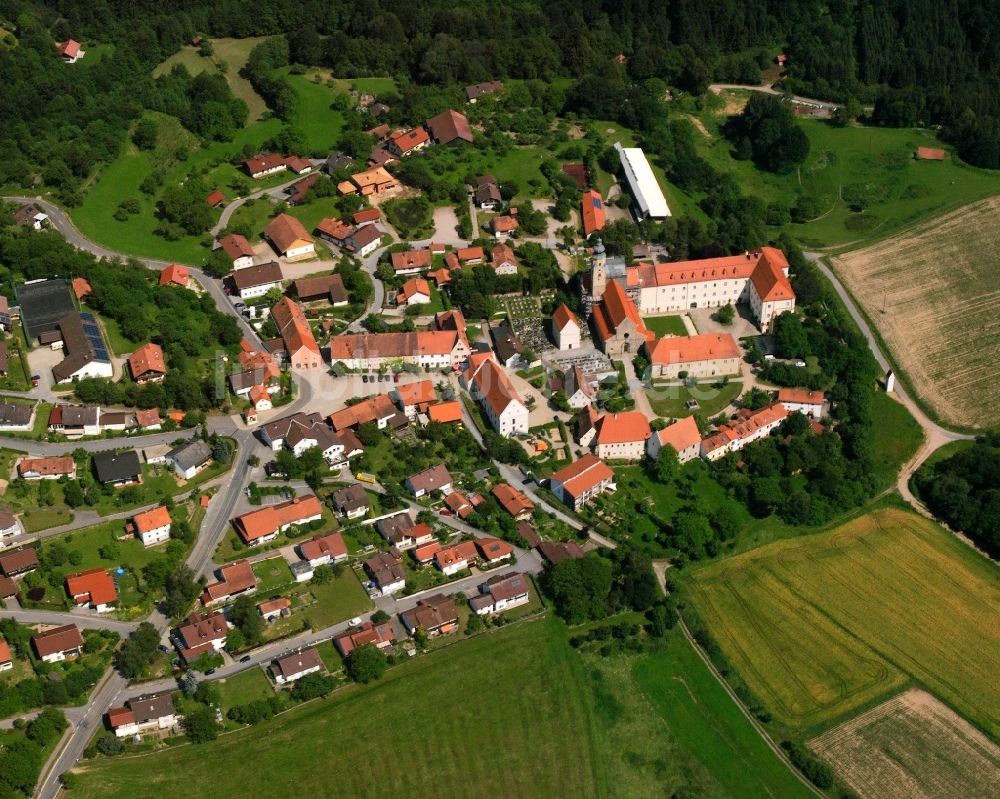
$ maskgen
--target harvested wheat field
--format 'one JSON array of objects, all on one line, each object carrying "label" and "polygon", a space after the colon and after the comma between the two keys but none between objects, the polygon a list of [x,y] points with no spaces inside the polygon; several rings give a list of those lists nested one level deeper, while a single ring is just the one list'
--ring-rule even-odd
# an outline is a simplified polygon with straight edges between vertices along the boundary
[{"label": "harvested wheat field", "polygon": [[992,411],[1000,402],[1000,282],[995,277],[1000,264],[1000,196],[967,206],[907,233],[834,259],[834,269],[863,307],[917,392],[945,422],[968,427],[993,426]]},{"label": "harvested wheat field", "polygon": [[993,799],[1000,784],[1000,747],[930,694],[920,689],[912,689],[808,742],[808,747],[834,768],[838,776],[864,799]]},{"label": "harvested wheat field", "polygon": [[820,731],[918,681],[991,735],[1000,739],[1000,619],[994,609],[1000,606],[1000,576],[995,565],[961,543],[937,525],[907,510],[888,508],[867,513],[828,532],[778,542],[692,570],[689,585],[691,603],[732,668],[773,715],[774,720],[794,732]]}]

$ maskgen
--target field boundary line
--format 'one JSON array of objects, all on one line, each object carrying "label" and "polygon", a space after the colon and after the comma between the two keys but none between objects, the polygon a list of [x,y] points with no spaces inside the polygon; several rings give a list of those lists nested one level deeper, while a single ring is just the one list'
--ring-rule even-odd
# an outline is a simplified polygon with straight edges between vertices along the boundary
[{"label": "field boundary line", "polygon": [[774,741],[760,723],[750,712],[693,637],[690,632],[682,615],[677,613],[679,624],[685,638],[707,667],[765,743],[778,757],[801,783],[816,796],[825,799],[827,795],[816,787],[800,772],[793,766],[785,753]]}]

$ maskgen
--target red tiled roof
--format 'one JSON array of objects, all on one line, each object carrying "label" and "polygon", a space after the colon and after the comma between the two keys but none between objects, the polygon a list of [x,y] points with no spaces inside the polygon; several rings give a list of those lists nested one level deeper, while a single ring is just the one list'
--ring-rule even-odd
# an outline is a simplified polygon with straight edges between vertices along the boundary
[{"label": "red tiled roof", "polygon": [[285,160],[281,155],[274,153],[269,153],[267,154],[258,154],[244,161],[244,166],[249,174],[253,175],[268,171],[287,164]]},{"label": "red tiled roof", "polygon": [[426,144],[429,140],[429,136],[427,132],[421,125],[417,127],[409,130],[398,130],[389,135],[389,142],[394,145],[400,153],[405,154],[418,147]]},{"label": "red tiled roof", "polygon": [[429,418],[433,421],[443,423],[448,423],[461,421],[462,417],[461,404],[456,400],[437,403],[429,406],[428,411]]},{"label": "red tiled roof", "polygon": [[66,576],[65,581],[68,594],[79,604],[85,604],[89,602],[95,605],[107,604],[118,600],[118,594],[114,580],[110,573],[100,568],[96,568],[80,573]]},{"label": "red tiled roof", "polygon": [[34,458],[24,458],[18,464],[18,474],[23,475],[29,472],[36,472],[42,476],[53,475],[71,474],[75,468],[75,463],[72,456],[49,456]]},{"label": "red tiled roof", "polygon": [[515,230],[519,227],[518,220],[514,217],[506,215],[494,217],[491,223],[494,232],[511,232]]},{"label": "red tiled roof", "polygon": [[188,268],[179,264],[172,264],[161,271],[159,279],[159,285],[164,286],[170,284],[175,284],[183,287],[187,287],[190,277]]},{"label": "red tiled roof", "polygon": [[463,263],[467,263],[477,261],[483,261],[485,254],[482,247],[476,246],[477,247],[458,248],[457,253],[458,259]]},{"label": "red tiled roof", "polygon": [[700,443],[701,437],[696,420],[693,416],[683,418],[660,430],[652,432],[658,439],[661,446],[668,445],[672,446],[677,452],[681,452],[689,447]]},{"label": "red tiled roof", "polygon": [[481,394],[489,404],[498,417],[513,402],[524,403],[507,374],[494,358],[490,357],[484,359],[478,368],[474,364],[465,374],[472,373],[471,381],[475,384]]},{"label": "red tiled roof", "polygon": [[587,491],[605,481],[614,478],[614,474],[610,467],[602,460],[593,454],[587,454],[551,475],[550,481],[562,483],[565,490],[573,497],[578,497]]},{"label": "red tiled roof", "polygon": [[388,395],[381,394],[362,402],[345,408],[330,415],[328,419],[334,430],[338,431],[369,422],[387,418],[395,414],[396,410]]},{"label": "red tiled roof", "polygon": [[76,648],[82,648],[84,643],[79,630],[73,623],[48,630],[31,637],[39,658]]},{"label": "red tiled roof", "polygon": [[64,42],[57,44],[58,52],[62,55],[69,58],[76,58],[80,52],[81,44],[72,39],[69,39]]},{"label": "red tiled roof", "polygon": [[377,208],[366,208],[353,213],[352,218],[355,224],[359,225],[371,222],[379,221],[381,217],[380,210]]},{"label": "red tiled roof", "polygon": [[741,354],[739,345],[731,334],[706,333],[694,336],[675,336],[660,338],[651,346],[648,342],[646,346],[652,364],[680,364],[714,360],[740,358]]},{"label": "red tiled roof", "polygon": [[583,193],[582,204],[582,211],[584,231],[586,236],[590,236],[594,232],[603,229],[606,223],[605,211],[603,201],[599,192],[593,190],[589,190]]},{"label": "red tiled roof", "polygon": [[72,285],[76,297],[79,301],[93,293],[92,287],[86,279],[82,277],[73,278]]},{"label": "red tiled roof", "polygon": [[637,410],[612,414],[607,414],[598,420],[596,440],[598,444],[606,444],[627,443],[646,440],[651,432],[648,420],[643,413]]},{"label": "red tiled roof", "polygon": [[264,507],[237,517],[231,521],[244,542],[250,542],[274,533],[282,526],[293,524],[322,513],[322,505],[314,495],[305,495],[280,504]]},{"label": "red tiled roof", "polygon": [[803,388],[780,388],[778,391],[778,402],[782,403],[813,404],[823,404],[825,398],[823,391],[815,391]]},{"label": "red tiled roof", "polygon": [[401,297],[403,302],[409,303],[416,295],[421,294],[429,298],[432,295],[429,284],[426,279],[416,278],[412,278],[404,283],[398,297]]},{"label": "red tiled roof", "polygon": [[213,207],[224,201],[224,196],[222,192],[217,190],[215,190],[208,194],[205,201],[208,206]]},{"label": "red tiled roof", "polygon": [[322,536],[317,536],[300,544],[300,550],[304,558],[308,560],[315,560],[328,555],[335,560],[347,556],[348,551],[342,535],[338,531]]},{"label": "red tiled roof", "polygon": [[394,252],[390,254],[390,260],[394,270],[399,271],[418,268],[420,269],[430,267],[432,260],[432,256],[430,250],[410,250],[401,252]]},{"label": "red tiled roof", "polygon": [[133,519],[135,525],[140,534],[171,524],[171,520],[168,509],[164,506],[160,506],[135,515]]},{"label": "red tiled roof", "polygon": [[433,382],[429,380],[423,380],[412,383],[397,385],[396,392],[402,405],[420,405],[433,402],[436,398],[435,388]]},{"label": "red tiled roof", "polygon": [[354,230],[354,227],[347,224],[337,219],[329,218],[324,218],[316,225],[316,231],[325,235],[338,242],[346,240]]},{"label": "red tiled roof", "polygon": [[555,311],[552,318],[556,329],[562,331],[570,322],[580,328],[580,322],[564,302]]},{"label": "red tiled roof", "polygon": [[481,554],[484,560],[489,561],[499,560],[508,557],[513,554],[514,548],[507,542],[497,538],[489,537],[482,537],[476,539],[475,543]]},{"label": "red tiled roof", "polygon": [[464,341],[464,334],[448,330],[442,331],[423,331],[411,333],[396,332],[372,334],[346,334],[334,336],[330,339],[330,354],[331,362],[356,358],[381,358],[404,357],[418,355],[443,355],[452,353],[460,341]]},{"label": "red tiled roof", "polygon": [[491,493],[511,516],[516,516],[525,511],[534,511],[534,505],[522,491],[506,483],[500,483],[493,488]]},{"label": "red tiled roof", "polygon": [[262,615],[265,615],[283,610],[291,607],[291,600],[286,597],[280,597],[275,599],[264,601],[257,604],[257,608]]},{"label": "red tiled roof", "polygon": [[133,377],[139,377],[149,372],[155,372],[161,374],[167,373],[162,348],[156,343],[147,343],[136,350],[127,358],[130,371]]},{"label": "red tiled roof", "polygon": [[478,557],[476,543],[472,541],[464,541],[454,545],[440,550],[433,555],[437,566],[442,569],[463,562],[475,561]]},{"label": "red tiled roof", "polygon": [[281,298],[272,308],[271,316],[277,327],[290,358],[303,347],[319,355],[320,350],[306,318],[299,305],[286,296]]}]

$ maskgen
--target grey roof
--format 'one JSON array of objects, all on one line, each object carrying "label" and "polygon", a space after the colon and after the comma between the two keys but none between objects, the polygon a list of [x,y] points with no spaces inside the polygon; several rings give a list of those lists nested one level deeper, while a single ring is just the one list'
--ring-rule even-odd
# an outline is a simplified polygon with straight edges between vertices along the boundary
[{"label": "grey roof", "polygon": [[[67,380],[83,367],[93,362],[110,363],[107,349],[99,330],[90,317],[86,322],[79,312],[73,311],[59,320],[58,325],[63,342],[66,357],[58,364],[52,368],[52,372],[58,382]],[[95,332],[89,336],[87,332],[87,327],[92,327]]]},{"label": "grey roof", "polygon": [[16,403],[2,402],[0,405],[0,424],[8,426],[21,426],[26,425],[30,422],[33,409],[33,405]]},{"label": "grey roof", "polygon": [[99,420],[99,408],[96,406],[62,406],[62,422],[65,427],[76,427],[90,425],[96,425]]},{"label": "grey roof", "polygon": [[314,570],[308,561],[296,561],[290,564],[289,568],[293,576],[297,577],[301,574],[310,573]]},{"label": "grey roof", "polygon": [[318,413],[307,414],[303,412],[299,412],[270,422],[263,426],[262,430],[270,441],[283,440],[294,430],[300,428],[311,429],[323,422],[322,416]]},{"label": "grey roof", "polygon": [[255,368],[230,375],[229,380],[231,388],[235,393],[241,390],[245,390],[257,385],[263,385],[268,382],[267,370],[262,367]]},{"label": "grey roof", "polygon": [[167,454],[167,458],[176,462],[180,468],[185,470],[200,466],[208,461],[212,456],[212,448],[204,441],[200,439],[192,439],[192,440],[175,448]]},{"label": "grey roof", "polygon": [[22,321],[28,340],[36,338],[43,332],[56,330],[60,319],[75,309],[68,281],[60,278],[21,285],[16,290],[17,301],[21,307]]},{"label": "grey roof", "polygon": [[408,512],[403,511],[395,515],[384,518],[379,520],[376,525],[380,533],[388,539],[392,538],[394,535],[414,527],[414,523]]},{"label": "grey roof", "polygon": [[335,508],[341,511],[349,511],[361,508],[366,508],[370,506],[370,501],[366,492],[360,485],[354,484],[337,490],[332,493],[331,497]]},{"label": "grey roof", "polygon": [[141,474],[141,466],[139,456],[135,450],[127,450],[122,452],[111,451],[95,453],[93,457],[93,464],[98,480],[102,483],[113,483],[135,478]]},{"label": "grey roof", "polygon": [[523,347],[506,321],[492,327],[490,331],[494,343],[494,347],[501,361],[505,363],[523,352]]},{"label": "grey roof", "polygon": [[428,491],[436,490],[452,482],[451,476],[444,464],[437,464],[407,478],[406,482],[413,491],[423,490]]},{"label": "grey roof", "polygon": [[317,650],[313,647],[308,647],[299,651],[291,653],[275,660],[273,664],[273,669],[280,672],[282,676],[286,677],[312,669],[323,667],[323,661]]},{"label": "grey roof", "polygon": [[353,159],[344,153],[339,151],[334,151],[328,157],[325,164],[325,169],[329,172],[348,167],[352,165]]}]

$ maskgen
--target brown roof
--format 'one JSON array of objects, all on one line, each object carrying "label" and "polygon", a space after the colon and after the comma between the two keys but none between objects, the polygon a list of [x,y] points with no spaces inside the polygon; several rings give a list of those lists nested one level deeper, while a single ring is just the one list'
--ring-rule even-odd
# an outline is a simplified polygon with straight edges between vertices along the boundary
[{"label": "brown roof", "polygon": [[448,470],[444,464],[437,464],[407,478],[407,481],[414,491],[429,491],[436,490],[448,484],[452,483],[452,478]]},{"label": "brown roof", "polygon": [[194,616],[192,620],[178,628],[177,632],[186,649],[195,649],[213,640],[225,638],[229,629],[222,611],[217,611],[200,617]]},{"label": "brown roof", "polygon": [[586,553],[579,544],[574,541],[566,541],[546,542],[540,543],[537,547],[543,558],[553,565],[563,560],[570,558],[582,558]]},{"label": "brown roof", "polygon": [[237,289],[245,289],[272,283],[280,283],[283,278],[280,264],[274,261],[258,264],[234,271],[232,275],[232,280]]},{"label": "brown roof", "polygon": [[19,592],[18,585],[11,578],[4,576],[0,576],[0,599],[5,599],[16,596]]},{"label": "brown roof", "polygon": [[299,548],[305,560],[314,560],[328,555],[334,559],[346,557],[348,553],[342,534],[337,531],[323,536],[317,536],[300,544]]},{"label": "brown roof", "polygon": [[23,475],[30,472],[36,472],[42,476],[70,474],[75,470],[75,463],[71,455],[64,456],[50,456],[35,458],[24,458],[18,464],[18,474]]},{"label": "brown roof", "polygon": [[408,628],[414,628],[421,627],[428,631],[434,631],[451,624],[457,623],[458,619],[457,607],[452,599],[442,594],[437,594],[418,602],[416,607],[401,614],[404,621]]},{"label": "brown roof", "polygon": [[157,344],[150,342],[138,348],[128,358],[128,365],[133,378],[137,378],[149,372],[154,372],[160,374],[166,374],[166,367],[162,348]]},{"label": "brown roof", "polygon": [[427,126],[430,130],[433,137],[439,143],[446,144],[459,139],[469,142],[474,140],[468,120],[463,114],[450,109],[427,120]]},{"label": "brown roof", "polygon": [[385,622],[375,625],[369,621],[364,623],[359,627],[334,638],[334,644],[345,658],[354,649],[367,644],[372,644],[376,646],[391,643],[395,637],[390,622]]},{"label": "brown roof", "polygon": [[269,153],[265,154],[258,154],[244,161],[244,166],[249,174],[253,175],[286,165],[285,159],[280,155],[276,153]]},{"label": "brown roof", "polygon": [[312,238],[299,220],[287,214],[278,214],[264,230],[264,234],[274,245],[282,254],[300,243],[312,243]]},{"label": "brown roof", "polygon": [[304,348],[318,354],[320,350],[306,318],[299,305],[285,295],[272,307],[271,316],[279,331],[289,357]]},{"label": "brown roof", "polygon": [[541,539],[536,529],[528,521],[521,521],[517,523],[516,529],[519,535],[527,542],[530,547],[536,547],[541,543]]},{"label": "brown roof", "polygon": [[209,602],[222,597],[229,596],[248,590],[256,586],[256,577],[253,572],[251,563],[244,559],[223,566],[217,571],[221,578],[219,582],[207,585],[202,599]]},{"label": "brown roof", "polygon": [[293,282],[292,287],[299,299],[304,301],[324,298],[334,293],[338,296],[342,295],[345,300],[347,296],[342,277],[338,273],[319,277],[299,279]]},{"label": "brown roof", "polygon": [[36,551],[30,547],[14,550],[0,555],[0,572],[6,576],[14,576],[37,567],[39,563]]},{"label": "brown roof", "polygon": [[493,488],[491,493],[508,513],[515,517],[526,511],[534,511],[534,505],[528,497],[518,489],[506,483],[500,483]]},{"label": "brown roof", "polygon": [[582,163],[565,163],[560,166],[563,173],[575,181],[579,190],[582,191],[586,190],[588,185],[588,172],[586,166]]},{"label": "brown roof", "polygon": [[465,92],[468,100],[473,100],[484,94],[490,94],[501,90],[503,85],[502,81],[496,80],[465,86]]},{"label": "brown roof", "polygon": [[242,257],[253,257],[254,253],[253,248],[245,237],[239,234],[228,234],[219,240],[219,245],[229,257],[232,261]]},{"label": "brown roof", "polygon": [[83,647],[83,638],[78,628],[73,624],[62,626],[34,635],[31,639],[39,657],[43,657],[57,653]]}]

